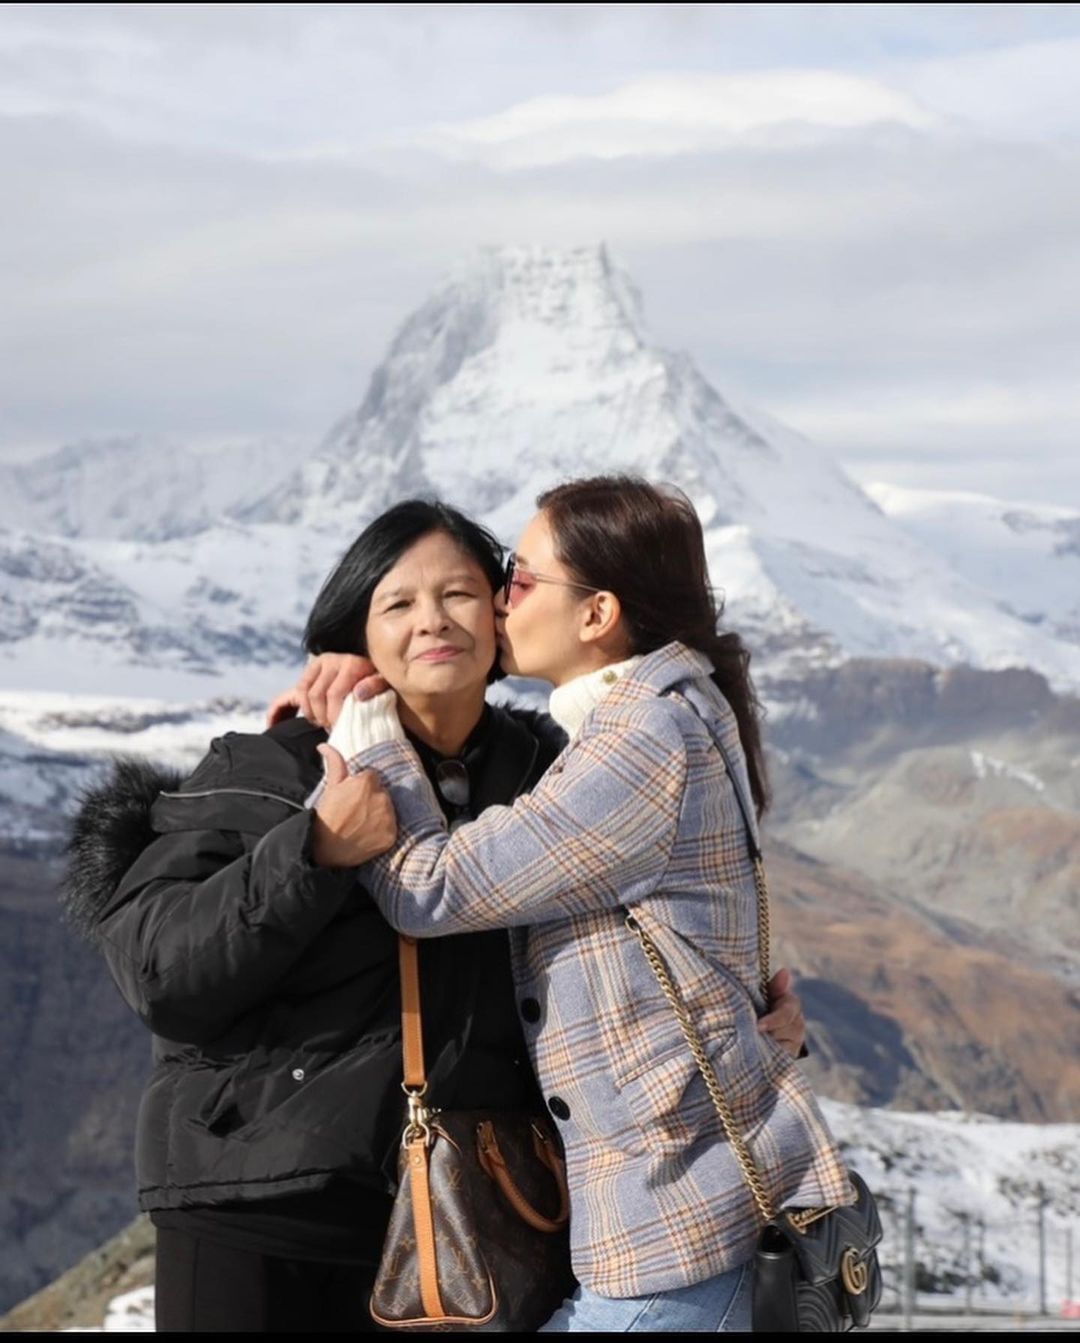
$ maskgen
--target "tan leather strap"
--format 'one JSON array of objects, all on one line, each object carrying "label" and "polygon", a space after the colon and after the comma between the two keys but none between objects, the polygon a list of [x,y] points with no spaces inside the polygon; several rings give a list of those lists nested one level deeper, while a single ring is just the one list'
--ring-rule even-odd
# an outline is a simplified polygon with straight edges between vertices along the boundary
[{"label": "tan leather strap", "polygon": [[426,1085],[426,1075],[423,1044],[418,954],[417,940],[404,936],[399,936],[399,958],[402,1013],[402,1037],[404,1086],[409,1089],[423,1089]]},{"label": "tan leather strap", "polygon": [[477,1125],[477,1148],[480,1165],[495,1182],[519,1217],[535,1230],[546,1233],[556,1233],[565,1227],[569,1219],[569,1197],[564,1165],[546,1137],[534,1126],[533,1131],[533,1143],[536,1156],[554,1176],[560,1199],[560,1206],[554,1218],[548,1218],[534,1209],[515,1183],[499,1147],[492,1121],[484,1120]]},{"label": "tan leather strap", "polygon": [[410,1119],[404,1138],[404,1146],[409,1174],[411,1201],[422,1306],[429,1320],[439,1322],[446,1316],[440,1293],[429,1167],[431,1134],[427,1124],[428,1114],[420,1099],[426,1091],[426,1074],[423,1046],[418,947],[415,939],[399,935],[399,959],[402,1014],[403,1084],[409,1097]]},{"label": "tan leather strap", "polygon": [[422,1304],[427,1317],[432,1321],[444,1318],[446,1314],[440,1295],[429,1174],[429,1147],[425,1138],[421,1136],[409,1142],[405,1148],[410,1180],[410,1188]]}]

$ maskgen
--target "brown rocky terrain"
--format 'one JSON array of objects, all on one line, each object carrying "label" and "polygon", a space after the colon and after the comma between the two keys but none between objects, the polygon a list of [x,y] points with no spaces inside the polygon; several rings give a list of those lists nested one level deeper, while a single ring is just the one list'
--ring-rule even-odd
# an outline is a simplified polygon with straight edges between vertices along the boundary
[{"label": "brown rocky terrain", "polygon": [[122,1294],[154,1283],[154,1231],[147,1217],[139,1217],[119,1233],[92,1251],[58,1278],[0,1318],[0,1332],[53,1332],[70,1329],[81,1330],[100,1328],[110,1301]]},{"label": "brown rocky terrain", "polygon": [[806,1067],[821,1093],[835,1098],[912,1109],[959,1108],[1035,1122],[1075,1120],[1080,1111],[1080,996],[1039,964],[1026,964],[1001,941],[959,936],[956,924],[943,926],[909,903],[882,893],[863,876],[821,863],[787,846],[774,843],[766,855],[776,926],[774,962],[795,966],[809,1024],[811,1055]]},{"label": "brown rocky terrain", "polygon": [[957,939],[999,937],[1032,966],[1043,966],[1080,985],[1080,701],[1053,696],[1041,678],[1030,672],[975,673],[965,668],[942,673],[915,663],[873,663],[853,663],[800,684],[800,701],[772,727],[769,738],[779,750],[776,764],[777,806],[771,821],[771,832],[808,854],[855,871],[944,923],[954,920]]},{"label": "brown rocky terrain", "polygon": [[61,924],[53,892],[59,869],[57,860],[0,854],[0,1017],[5,1025],[0,1044],[0,1310],[26,1296],[131,1221],[135,1214],[133,1152],[135,1114],[142,1083],[150,1068],[148,1041],[142,1026],[120,998],[97,957]]}]

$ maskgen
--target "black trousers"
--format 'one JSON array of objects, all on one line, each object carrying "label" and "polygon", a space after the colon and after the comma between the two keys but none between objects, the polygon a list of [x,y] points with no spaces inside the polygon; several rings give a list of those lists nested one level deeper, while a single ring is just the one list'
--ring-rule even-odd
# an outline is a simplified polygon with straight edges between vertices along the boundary
[{"label": "black trousers", "polygon": [[280,1258],[232,1248],[185,1232],[158,1227],[157,1232],[155,1301],[157,1332],[379,1332],[369,1315],[368,1302],[376,1269],[362,1264],[343,1264]]}]

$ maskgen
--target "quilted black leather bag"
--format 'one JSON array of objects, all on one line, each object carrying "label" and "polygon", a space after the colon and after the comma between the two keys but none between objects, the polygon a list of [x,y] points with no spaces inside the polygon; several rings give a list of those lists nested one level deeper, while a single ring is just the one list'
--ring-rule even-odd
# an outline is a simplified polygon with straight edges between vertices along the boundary
[{"label": "quilted black leather bag", "polygon": [[849,1169],[849,1178],[859,1196],[854,1205],[835,1208],[800,1230],[784,1215],[771,1219],[761,1233],[754,1260],[753,1299],[753,1326],[755,1331],[779,1332],[842,1332],[867,1326],[880,1301],[883,1286],[876,1249],[882,1234],[878,1212],[871,1193],[859,1175]]}]

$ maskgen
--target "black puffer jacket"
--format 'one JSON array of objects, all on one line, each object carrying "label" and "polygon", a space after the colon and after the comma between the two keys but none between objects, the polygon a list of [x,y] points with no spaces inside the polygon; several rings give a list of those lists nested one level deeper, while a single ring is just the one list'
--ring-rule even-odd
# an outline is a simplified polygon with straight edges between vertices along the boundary
[{"label": "black puffer jacket", "polygon": [[[123,997],[154,1034],[154,1069],[140,1108],[136,1149],[140,1205],[147,1210],[211,1206],[315,1190],[339,1175],[384,1190],[391,1184],[403,1116],[396,938],[351,872],[320,869],[310,859],[312,813],[302,805],[321,775],[321,731],[300,718],[260,734],[226,734],[184,782],[128,760],[117,766],[110,782],[88,795],[75,824],[65,899],[70,917],[99,945]],[[533,1104],[536,1096],[513,1000],[506,933],[494,932],[431,941],[422,946],[421,972],[431,1096],[443,1107]],[[539,715],[492,708],[479,773],[472,781],[474,811],[531,789],[562,744],[557,728]]]}]

